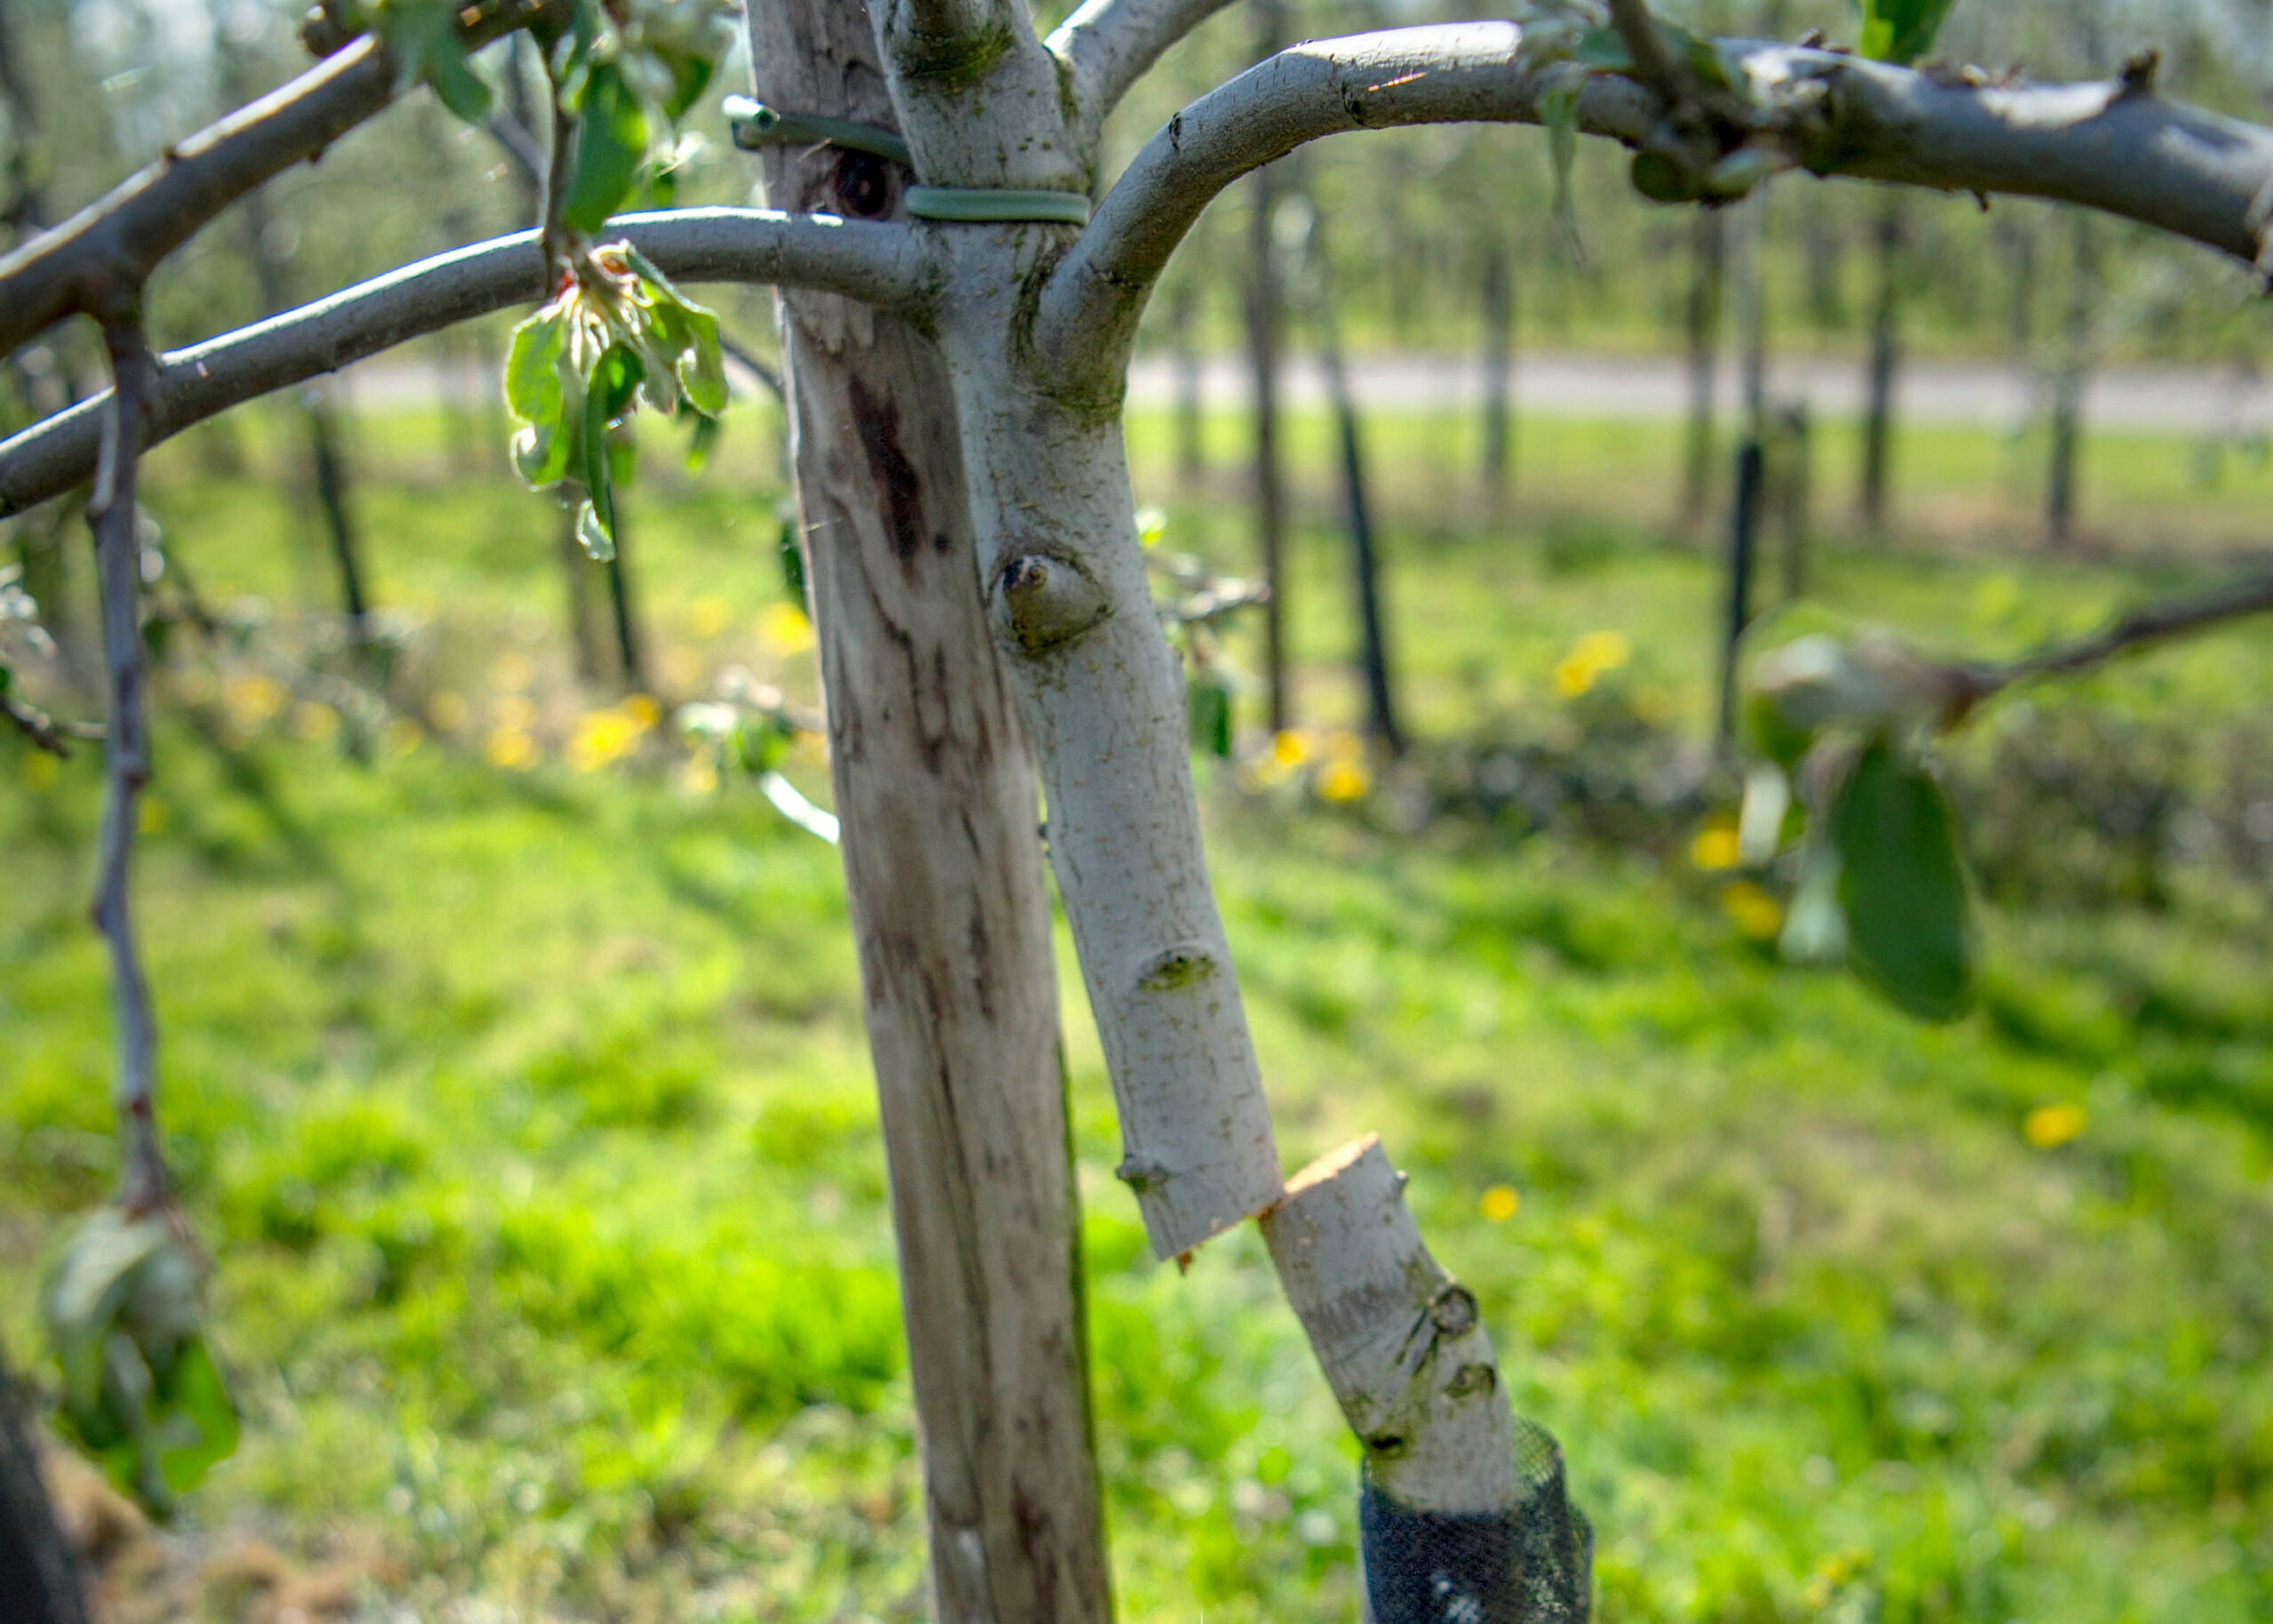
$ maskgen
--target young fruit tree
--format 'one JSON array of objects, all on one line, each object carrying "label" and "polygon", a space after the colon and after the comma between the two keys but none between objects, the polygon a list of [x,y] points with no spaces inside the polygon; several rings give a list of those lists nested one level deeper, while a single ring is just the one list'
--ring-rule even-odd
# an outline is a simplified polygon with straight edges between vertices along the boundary
[{"label": "young fruit tree", "polygon": [[[564,495],[590,551],[605,557],[639,408],[709,420],[725,404],[716,321],[675,283],[758,282],[777,288],[805,574],[819,638],[834,785],[888,1161],[930,1530],[931,1617],[1001,1624],[1111,1618],[1043,854],[1064,901],[1118,1107],[1126,1182],[1161,1259],[1253,1218],[1361,1449],[1362,1588],[1379,1622],[1585,1619],[1592,1535],[1566,1500],[1557,1446],[1509,1413],[1480,1305],[1427,1252],[1386,1147],[1363,1137],[1287,1179],[1200,836],[1184,677],[1150,595],[1121,431],[1122,392],[1140,314],[1176,246],[1212,200],[1239,178],[1326,135],[1466,120],[1543,124],[1562,168],[1580,132],[1622,142],[1646,197],[1710,209],[1788,173],[2065,201],[2163,229],[2254,265],[2267,254],[2273,132],[2163,99],[2144,58],[2109,82],[2037,86],[1919,59],[1946,4],[1865,4],[1862,49],[1701,38],[1653,19],[1640,0],[1540,0],[1530,19],[1393,29],[1286,48],[1176,113],[1117,176],[1102,171],[1101,127],[1137,77],[1227,0],[1090,0],[1044,36],[1018,0],[747,0],[753,83],[737,138],[762,154],[769,208],[619,212],[725,51],[716,0],[325,0],[306,34],[321,60],[0,261],[0,353],[77,315],[100,329],[113,387],[0,443],[0,515],[19,513],[89,479],[109,685],[96,920],[114,956],[122,1172],[115,1203],[83,1231],[47,1290],[68,1428],[154,1507],[170,1505],[230,1444],[235,1422],[199,1331],[196,1252],[172,1200],[154,1109],[156,1043],[130,907],[137,796],[149,776],[135,471],[142,450],[225,408],[485,313],[543,301],[516,333],[504,378],[522,475]],[[526,32],[552,91],[542,219],[172,354],[152,353],[139,316],[146,279],[221,210],[424,83],[463,117],[487,115],[483,48]],[[1780,761],[1836,733],[1846,786],[1830,816],[1865,967],[1923,1013],[1943,1013],[1963,994],[1963,899],[1938,863],[1938,795],[1913,763],[1916,739],[2000,680],[1825,644],[1764,674],[1762,701]],[[11,699],[16,724],[59,750],[66,730]]]}]

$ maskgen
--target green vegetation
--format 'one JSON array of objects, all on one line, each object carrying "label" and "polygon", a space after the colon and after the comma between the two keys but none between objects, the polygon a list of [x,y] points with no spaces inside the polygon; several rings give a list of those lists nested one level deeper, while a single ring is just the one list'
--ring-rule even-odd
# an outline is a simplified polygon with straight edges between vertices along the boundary
[{"label": "green vegetation", "polygon": [[[162,1034],[163,1106],[189,1211],[216,1260],[214,1342],[245,1414],[243,1446],[192,1498],[201,1543],[111,1571],[116,1617],[245,1616],[244,1570],[206,1561],[250,1536],[427,1617],[672,1619],[906,1620],[920,1616],[921,1524],[883,1185],[836,856],[739,786],[712,793],[635,705],[592,711],[566,682],[550,512],[496,476],[461,491],[409,457],[440,436],[410,420],[374,425],[366,450],[400,476],[363,491],[378,601],[423,615],[401,680],[431,726],[385,729],[369,766],[344,756],[325,713],[176,644],[139,893]],[[1432,1245],[1486,1305],[1517,1405],[1558,1433],[1596,1529],[1600,1614],[1608,1620],[2252,1620],[2272,1606],[2273,996],[2264,878],[2187,849],[2127,889],[2047,810],[1962,794],[1988,867],[1980,1011],[1946,1029],[1910,1023],[1845,975],[1790,970],[1759,942],[1762,895],[1710,867],[1711,808],[1613,844],[1474,816],[1406,827],[1394,779],[1345,807],[1247,795],[1211,769],[1215,864],[1289,1166],[1368,1129],[1389,1141]],[[1251,1233],[1211,1246],[1185,1276],[1147,1261],[1069,950],[1061,953],[1086,1216],[1098,1424],[1124,1618],[1321,1622],[1352,1616],[1353,1465],[1343,1430]],[[1695,738],[1709,713],[1712,564],[1651,535],[1672,440],[1644,426],[1526,428],[1541,486],[1607,445],[1628,461],[1594,476],[1612,517],[1530,517],[1494,535],[1446,507],[1388,535],[1396,633],[1422,735],[1582,744],[1603,703]],[[39,1265],[110,1178],[105,963],[83,915],[98,774],[92,751],[56,771],[0,739],[0,1334],[27,1363]],[[731,661],[810,694],[756,484],[771,452],[738,418],[700,490],[653,479],[629,495],[627,549],[675,699]],[[2090,726],[2151,743],[2162,778],[2204,802],[2248,795],[2273,680],[2261,630],[2236,630],[1995,710],[1959,742],[1961,785],[1986,783],[1989,752]],[[1976,533],[1964,548],[1824,547],[1813,574],[1829,607],[1889,619],[1941,647],[2005,653],[2198,573],[2170,559],[2032,559]],[[205,596],[324,602],[326,578],[277,491],[200,475],[193,443],[160,460],[152,504]],[[1293,588],[1303,707],[1327,730],[1356,713],[1339,546],[1311,529]],[[1393,489],[1451,486],[1445,426],[1383,426]],[[1962,488],[1995,443],[1916,436],[1921,507]],[[1242,562],[1236,515],[1176,508],[1170,535],[1232,568]],[[2152,487],[2184,448],[2111,445],[2099,477]],[[2181,502],[2163,521],[2214,536],[2254,489]]]}]

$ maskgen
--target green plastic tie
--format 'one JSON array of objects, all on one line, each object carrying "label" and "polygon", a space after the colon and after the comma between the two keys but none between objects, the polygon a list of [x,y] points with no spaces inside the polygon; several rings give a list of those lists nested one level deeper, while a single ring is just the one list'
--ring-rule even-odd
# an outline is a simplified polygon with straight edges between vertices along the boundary
[{"label": "green plastic tie", "polygon": [[904,198],[908,212],[924,219],[962,223],[1007,223],[1040,222],[1085,225],[1091,217],[1091,202],[1084,194],[1047,189],[979,188],[915,186],[908,188]]},{"label": "green plastic tie", "polygon": [[[905,139],[891,132],[849,120],[784,111],[737,94],[724,99],[735,145],[745,151],[781,145],[828,145],[883,157],[912,168],[912,154]],[[1091,216],[1090,199],[1080,193],[1041,189],[955,187],[916,185],[908,188],[904,198],[908,212],[917,218],[947,223],[1051,223],[1085,225]]]},{"label": "green plastic tie", "polygon": [[731,126],[736,147],[744,150],[756,150],[770,145],[830,145],[883,157],[912,167],[912,155],[906,141],[894,133],[852,121],[820,115],[785,112],[741,95],[725,97],[723,107]]}]

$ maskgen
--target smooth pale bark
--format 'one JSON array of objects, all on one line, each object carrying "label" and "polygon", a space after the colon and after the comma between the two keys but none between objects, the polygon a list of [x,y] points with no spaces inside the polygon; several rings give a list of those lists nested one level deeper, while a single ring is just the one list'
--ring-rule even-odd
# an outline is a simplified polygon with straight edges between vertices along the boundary
[{"label": "smooth pale bark", "polygon": [[1008,345],[1021,277],[1000,273],[1007,250],[1028,271],[1060,227],[970,227],[950,239],[970,268],[949,281],[968,295],[948,307],[945,326],[991,627],[1027,720],[1043,775],[1049,847],[1116,1096],[1125,1153],[1119,1173],[1136,1192],[1157,1255],[1184,1253],[1277,1200],[1282,1179],[1255,1056],[1203,855],[1192,777],[1183,673],[1153,612],[1118,417],[1066,406],[1036,392]]},{"label": "smooth pale bark", "polygon": [[1461,1516],[1509,1510],[1520,1499],[1512,1421],[1501,1385],[1493,1348],[1474,1300],[1429,1254],[1404,1199],[1404,1176],[1393,1168],[1376,1136],[1367,1135],[1322,1158],[1298,1174],[1261,1225],[1284,1292],[1301,1321],[1350,1425],[1363,1446],[1369,1482],[1412,1509]]},{"label": "smooth pale bark", "polygon": [[[1078,1237],[1049,912],[1038,843],[1032,760],[984,623],[950,390],[936,348],[904,321],[826,294],[782,294],[782,348],[804,543],[827,696],[833,780],[890,1175],[931,1538],[931,1616],[942,1624],[1103,1624],[1112,1614],[1100,1500],[1092,1456]],[[748,12],[758,96],[779,106],[890,125],[893,116],[861,11],[827,0],[756,0]],[[799,150],[768,156],[768,195],[796,209],[880,214],[894,209],[902,176],[864,154]]]}]

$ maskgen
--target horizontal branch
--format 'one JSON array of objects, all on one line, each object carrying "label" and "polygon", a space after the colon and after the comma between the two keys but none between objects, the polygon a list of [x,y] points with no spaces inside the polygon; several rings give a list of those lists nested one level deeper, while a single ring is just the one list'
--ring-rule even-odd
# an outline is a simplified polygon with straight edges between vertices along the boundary
[{"label": "horizontal branch", "polygon": [[[2255,263],[2268,226],[2259,199],[2273,196],[2273,131],[2160,99],[2135,78],[2070,85],[1997,86],[1944,73],[1929,75],[1805,46],[1723,41],[1723,51],[1740,62],[1756,143],[1819,175],[1853,177],[1937,189],[2028,195],[2072,202],[2166,230]],[[1115,392],[1137,314],[1173,249],[1211,199],[1241,175],[1323,135],[1381,127],[1454,122],[1540,122],[1541,98],[1573,67],[1525,61],[1517,25],[1478,22],[1411,28],[1296,45],[1189,105],[1151,139],[1114,186],[1045,290],[1035,336],[1043,353],[1057,358],[1067,392]],[[1649,139],[1662,106],[1657,94],[1623,76],[1595,73],[1580,87],[1575,115],[1580,130],[1637,147]]]},{"label": "horizontal branch", "polygon": [[1065,66],[1082,127],[1093,135],[1133,85],[1163,53],[1232,0],[1088,0],[1048,36],[1044,45]]},{"label": "horizontal branch", "polygon": [[[163,153],[159,160],[59,226],[0,257],[0,354],[11,351],[61,319],[80,313],[109,322],[137,316],[143,283],[160,263],[226,207],[296,162],[314,158],[393,100],[401,82],[398,66],[376,36],[365,35],[287,83]],[[543,15],[549,0],[504,0],[466,31],[469,50]]]},{"label": "horizontal branch", "polygon": [[[299,383],[460,321],[527,302],[543,271],[537,232],[527,231],[430,258],[258,324],[163,357],[147,413],[144,448],[240,402]],[[725,281],[820,289],[905,313],[922,310],[935,279],[925,239],[904,225],[741,209],[703,209],[622,217],[606,235],[629,239],[670,276],[691,282]],[[0,441],[0,517],[14,513],[67,489],[92,470],[107,392]]]}]

